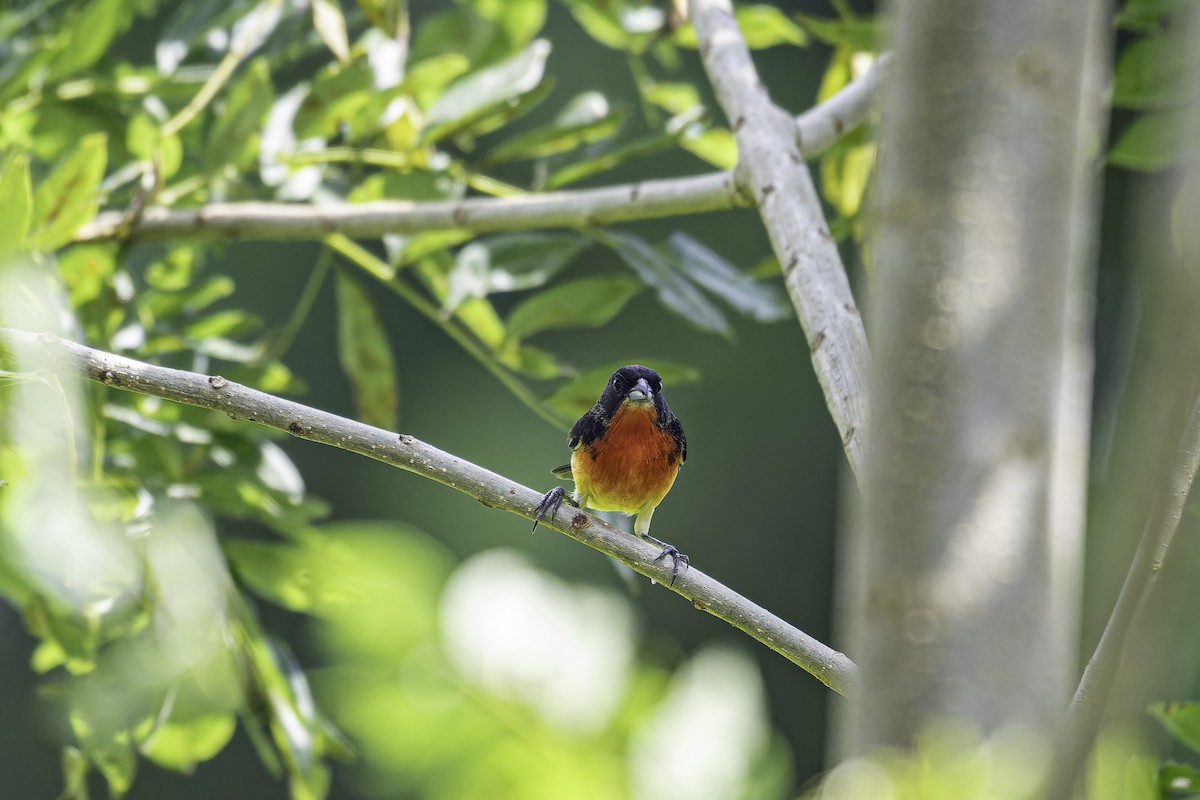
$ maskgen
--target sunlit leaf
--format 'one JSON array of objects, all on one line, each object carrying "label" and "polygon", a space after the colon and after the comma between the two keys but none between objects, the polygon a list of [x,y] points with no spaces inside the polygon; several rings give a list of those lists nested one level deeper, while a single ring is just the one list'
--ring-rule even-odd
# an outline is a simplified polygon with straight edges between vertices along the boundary
[{"label": "sunlit leaf", "polygon": [[660,107],[673,114],[682,114],[702,104],[699,92],[694,85],[689,83],[673,82],[657,82],[642,88],[642,93],[646,100]]},{"label": "sunlit leaf", "polygon": [[1167,168],[1177,163],[1188,154],[1195,154],[1199,148],[1194,133],[1187,126],[1190,119],[1186,111],[1176,111],[1149,112],[1138,117],[1119,135],[1108,156],[1110,162],[1119,166],[1141,171],[1155,171]]},{"label": "sunlit leaf", "polygon": [[394,39],[400,34],[407,31],[409,24],[407,6],[407,0],[357,0],[358,5],[370,23],[375,27],[379,29],[388,37]]},{"label": "sunlit leaf", "polygon": [[761,322],[771,322],[790,318],[793,312],[781,289],[774,285],[763,283],[750,279],[710,248],[681,232],[676,232],[667,240],[668,248],[680,259],[681,267],[691,279],[722,299],[739,312]]},{"label": "sunlit leaf", "polygon": [[237,336],[247,333],[261,326],[261,320],[249,312],[238,309],[226,309],[213,313],[193,322],[188,323],[183,330],[185,336],[198,340]]},{"label": "sunlit leaf", "polygon": [[540,380],[546,380],[563,375],[567,371],[554,355],[548,351],[528,344],[514,342],[497,352],[497,361],[518,372]]},{"label": "sunlit leaf", "polygon": [[823,154],[820,164],[822,195],[844,217],[854,217],[861,209],[875,164],[876,156],[876,143],[869,141],[855,141],[851,138],[844,138]]},{"label": "sunlit leaf", "polygon": [[733,332],[723,313],[686,277],[678,271],[668,258],[640,238],[629,234],[615,233],[604,238],[604,243],[610,246],[638,275],[644,283],[655,290],[660,302],[667,308],[700,329],[717,333],[729,337]]},{"label": "sunlit leaf", "polygon": [[337,282],[339,362],[353,387],[359,417],[363,422],[390,430],[395,428],[398,403],[397,380],[390,343],[370,298],[356,280],[339,270]]},{"label": "sunlit leaf", "polygon": [[54,249],[71,240],[76,230],[94,215],[100,200],[98,193],[107,162],[107,139],[105,135],[97,133],[88,135],[63,157],[50,175],[39,183],[34,193],[31,244],[35,248],[49,250]]},{"label": "sunlit leaf", "polygon": [[493,114],[499,108],[534,90],[542,82],[546,59],[551,49],[548,40],[537,40],[522,52],[502,62],[470,74],[451,85],[429,108],[426,117],[425,141],[434,141]]},{"label": "sunlit leaf", "polygon": [[516,306],[506,321],[507,333],[515,339],[522,339],[544,330],[577,327],[599,327],[614,318],[629,300],[641,290],[642,283],[625,275],[595,278],[585,278],[561,284],[539,292],[524,300]]},{"label": "sunlit leaf", "polygon": [[723,128],[711,128],[695,134],[682,137],[680,143],[682,147],[712,165],[725,170],[731,169],[736,165],[738,152],[736,142],[732,132]]},{"label": "sunlit leaf", "polygon": [[321,38],[338,60],[344,63],[349,61],[350,55],[344,16],[336,0],[311,0],[314,26]]},{"label": "sunlit leaf", "polygon": [[33,198],[27,157],[17,155],[9,159],[0,177],[0,209],[5,209],[0,215],[0,260],[23,246],[30,227],[32,216]]},{"label": "sunlit leaf", "polygon": [[553,172],[545,182],[545,189],[558,188],[607,171],[634,158],[649,155],[671,149],[680,135],[665,132],[645,136],[617,146],[593,156],[567,165]]},{"label": "sunlit leaf", "polygon": [[833,19],[821,18],[803,14],[796,14],[797,18],[806,30],[818,39],[832,46],[845,46],[857,52],[875,52],[883,38],[882,24],[875,17],[857,17],[849,19]]},{"label": "sunlit leaf", "polygon": [[1175,702],[1173,703],[1155,703],[1148,706],[1148,713],[1157,720],[1173,735],[1176,740],[1195,751],[1200,751],[1200,702]]},{"label": "sunlit leaf", "polygon": [[[738,5],[735,10],[737,21],[747,45],[753,49],[762,49],[785,44],[803,46],[807,44],[808,38],[804,30],[790,19],[778,7],[766,5]],[[694,27],[689,23],[680,27],[675,31],[674,40],[680,46],[692,48],[698,47]]]},{"label": "sunlit leaf", "polygon": [[138,746],[142,753],[160,766],[182,772],[191,772],[197,763],[209,760],[219,753],[231,739],[236,728],[236,717],[231,713],[218,713],[199,716],[188,719],[169,719],[161,724],[152,726],[146,739]]},{"label": "sunlit leaf", "polygon": [[437,55],[417,62],[409,67],[400,87],[412,96],[420,108],[428,108],[433,101],[441,95],[443,89],[454,80],[467,72],[470,67],[470,61],[460,53],[454,52]]},{"label": "sunlit leaf", "polygon": [[525,132],[500,143],[488,153],[486,161],[496,163],[521,158],[539,158],[573,149],[583,144],[599,141],[612,135],[618,128],[625,114],[621,110],[610,108],[606,98],[597,92],[585,92],[572,99],[555,118],[552,123]]},{"label": "sunlit leaf", "polygon": [[514,51],[524,47],[541,31],[546,15],[546,0],[467,0],[476,13],[496,24],[501,32],[510,51]]},{"label": "sunlit leaf", "polygon": [[113,246],[89,244],[73,247],[62,253],[58,259],[59,271],[68,290],[71,307],[77,307],[96,298],[106,286],[116,268],[116,256]]},{"label": "sunlit leaf", "polygon": [[624,50],[630,41],[627,33],[611,7],[602,6],[585,0],[569,0],[566,4],[576,21],[592,39],[612,49]]},{"label": "sunlit leaf", "polygon": [[136,11],[136,6],[123,0],[89,0],[69,26],[64,26],[66,32],[71,38],[69,46],[62,49],[51,64],[48,80],[53,81],[62,79],[91,66],[107,52],[114,37],[129,26]]},{"label": "sunlit leaf", "polygon": [[[579,416],[594,404],[597,396],[604,387],[613,372],[628,362],[614,362],[589,369],[559,386],[543,402],[567,418],[573,419]],[[656,370],[662,378],[664,386],[695,382],[701,377],[699,371],[692,367],[668,361],[640,357],[640,362]]]}]

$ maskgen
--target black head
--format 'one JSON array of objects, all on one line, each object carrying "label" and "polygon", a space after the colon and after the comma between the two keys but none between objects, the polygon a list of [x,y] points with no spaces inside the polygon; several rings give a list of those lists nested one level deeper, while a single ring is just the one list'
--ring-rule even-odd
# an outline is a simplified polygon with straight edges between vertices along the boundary
[{"label": "black head", "polygon": [[660,418],[665,418],[670,413],[662,394],[662,380],[658,373],[647,367],[639,365],[629,365],[621,368],[614,372],[597,402],[597,408],[606,418],[610,417],[622,403],[627,402],[640,406],[645,405],[652,405],[658,410]]}]

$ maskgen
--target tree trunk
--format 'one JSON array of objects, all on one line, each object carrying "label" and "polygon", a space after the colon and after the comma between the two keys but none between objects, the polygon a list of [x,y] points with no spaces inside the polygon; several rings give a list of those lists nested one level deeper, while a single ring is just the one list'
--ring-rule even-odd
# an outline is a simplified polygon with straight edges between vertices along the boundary
[{"label": "tree trunk", "polygon": [[908,746],[927,721],[954,717],[988,731],[1012,723],[1050,724],[1069,700],[1075,669],[1091,382],[1090,308],[1096,142],[1101,141],[1099,76],[1107,8],[1085,0],[898,0],[893,8],[895,57],[884,108],[874,279],[868,321],[874,357],[864,491],[843,553],[842,622],[846,650],[861,666],[861,689],[839,723],[842,749],[853,755],[880,745]]}]

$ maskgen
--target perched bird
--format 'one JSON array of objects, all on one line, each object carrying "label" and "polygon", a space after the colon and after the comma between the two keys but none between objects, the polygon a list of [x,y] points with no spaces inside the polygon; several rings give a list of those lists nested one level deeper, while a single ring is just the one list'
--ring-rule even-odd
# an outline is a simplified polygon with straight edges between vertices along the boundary
[{"label": "perched bird", "polygon": [[[634,530],[640,537],[663,548],[656,560],[672,557],[672,586],[682,564],[688,565],[688,557],[672,546],[649,535],[650,523],[655,509],[670,490],[687,455],[687,444],[682,426],[670,409],[662,392],[662,381],[658,373],[645,366],[629,365],[614,372],[595,405],[576,422],[570,431],[568,443],[572,451],[571,462],[552,471],[557,477],[574,480],[573,504],[601,511],[616,511],[636,516]],[[555,487],[544,496],[536,512],[534,530],[544,515],[552,517],[564,499],[563,487]]]}]

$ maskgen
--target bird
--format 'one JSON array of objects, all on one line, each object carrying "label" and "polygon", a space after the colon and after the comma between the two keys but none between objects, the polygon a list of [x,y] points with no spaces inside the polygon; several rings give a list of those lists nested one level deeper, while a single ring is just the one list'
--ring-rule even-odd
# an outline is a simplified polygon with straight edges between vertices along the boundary
[{"label": "bird", "polygon": [[[574,479],[575,487],[570,504],[600,511],[615,511],[635,516],[634,532],[643,539],[663,549],[655,559],[672,558],[672,587],[682,565],[689,566],[689,558],[671,545],[649,535],[650,524],[655,510],[672,487],[687,456],[687,443],[683,428],[667,404],[660,375],[649,367],[635,364],[619,368],[613,373],[594,406],[582,415],[570,430],[568,444],[572,451],[570,463],[556,468],[551,472],[561,479]],[[536,510],[533,531],[547,514],[552,518],[565,498],[564,488],[556,487],[545,494]]]}]

